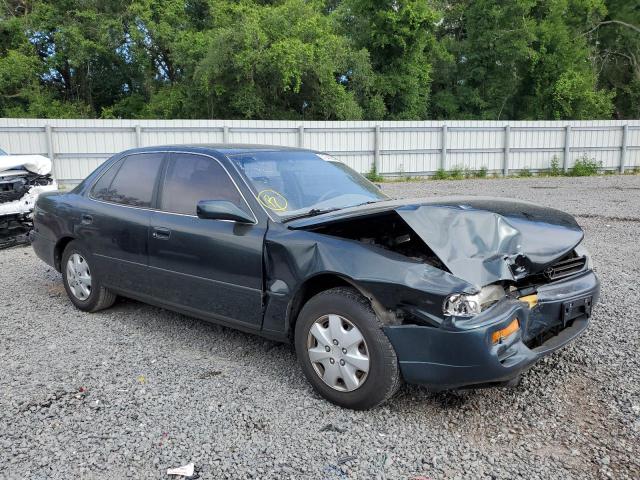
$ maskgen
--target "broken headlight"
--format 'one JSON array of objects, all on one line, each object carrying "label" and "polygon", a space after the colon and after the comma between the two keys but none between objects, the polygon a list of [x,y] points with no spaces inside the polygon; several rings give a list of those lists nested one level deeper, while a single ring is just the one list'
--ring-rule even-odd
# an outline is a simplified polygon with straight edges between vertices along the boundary
[{"label": "broken headlight", "polygon": [[491,285],[483,287],[479,293],[473,295],[459,294],[452,294],[445,300],[443,308],[445,315],[468,317],[475,316],[488,308],[503,298],[506,294],[504,288],[498,285]]}]

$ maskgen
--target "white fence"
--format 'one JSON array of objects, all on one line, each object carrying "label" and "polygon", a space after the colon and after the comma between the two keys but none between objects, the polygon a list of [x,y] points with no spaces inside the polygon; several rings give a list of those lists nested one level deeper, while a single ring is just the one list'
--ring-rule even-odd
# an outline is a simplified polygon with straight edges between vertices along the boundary
[{"label": "white fence", "polygon": [[78,120],[0,119],[0,148],[16,154],[34,153],[48,156],[54,160],[54,174],[60,183],[68,185],[77,183],[112,154],[130,148],[153,145],[199,143],[240,143],[300,146],[330,153],[359,172],[368,172],[375,165],[377,172],[385,176],[429,176],[439,169],[461,168],[507,174],[524,169],[534,172],[549,169],[554,156],[562,168],[569,169],[577,158],[586,156],[602,163],[603,169],[621,171],[640,167],[640,121],[535,121],[519,122],[481,121],[322,122],[219,120]]}]

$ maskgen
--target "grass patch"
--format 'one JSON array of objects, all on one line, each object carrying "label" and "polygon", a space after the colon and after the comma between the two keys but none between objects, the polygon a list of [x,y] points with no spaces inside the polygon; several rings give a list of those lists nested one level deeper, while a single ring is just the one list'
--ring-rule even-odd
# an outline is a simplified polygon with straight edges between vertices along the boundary
[{"label": "grass patch", "polygon": [[484,166],[477,170],[472,170],[467,167],[455,166],[450,170],[438,169],[431,178],[433,180],[461,180],[467,178],[488,178],[488,169]]}]

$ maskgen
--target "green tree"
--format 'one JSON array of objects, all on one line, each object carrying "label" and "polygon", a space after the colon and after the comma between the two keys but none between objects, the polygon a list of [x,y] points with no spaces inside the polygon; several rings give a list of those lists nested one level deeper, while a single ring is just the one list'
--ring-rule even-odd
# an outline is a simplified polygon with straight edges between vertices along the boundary
[{"label": "green tree", "polygon": [[529,119],[543,118],[556,119],[585,119],[610,118],[613,110],[613,92],[597,88],[597,73],[593,61],[596,52],[589,46],[581,33],[598,22],[606,12],[606,8],[601,0],[545,0],[538,3],[532,14],[537,22],[537,38],[532,46],[534,51],[528,71],[523,82],[521,101],[518,107],[523,113],[522,117]]},{"label": "green tree", "polygon": [[596,25],[607,10],[601,0],[511,0],[503,2],[463,0],[449,4],[439,32],[439,39],[446,53],[440,56],[436,64],[432,114],[437,118],[518,119],[562,119],[607,118],[611,115],[613,94],[607,90],[598,88],[597,70],[593,62],[596,50],[584,39],[583,31]]},{"label": "green tree", "polygon": [[198,65],[196,75],[208,104],[209,115],[233,118],[247,118],[359,119],[364,117],[364,108],[370,95],[372,74],[366,50],[355,50],[346,39],[336,33],[331,19],[322,12],[323,2],[297,0],[286,0],[273,5],[267,5],[259,8],[245,3],[233,8],[232,18],[227,25],[212,33],[206,56]]},{"label": "green tree", "polygon": [[434,32],[437,15],[428,3],[422,0],[388,0],[373,2],[366,0],[343,0],[336,11],[344,34],[353,40],[357,48],[368,50],[375,75],[375,93],[374,100],[379,106],[374,107],[377,112],[384,105],[387,119],[428,119],[428,108],[431,78],[431,56],[436,46]]},{"label": "green tree", "polygon": [[206,109],[201,108],[202,104],[201,92],[194,88],[194,73],[198,63],[206,53],[207,38],[220,20],[220,12],[224,11],[227,2],[196,0],[134,0],[128,10],[131,17],[131,25],[129,29],[131,42],[130,53],[134,63],[144,72],[144,85],[141,90],[142,96],[136,99],[134,104],[116,105],[115,110],[139,107],[141,102],[146,99],[146,103],[138,113],[138,116],[169,118],[190,118],[205,115]]},{"label": "green tree", "polygon": [[116,0],[6,0],[0,3],[0,116],[139,118],[391,119],[548,119],[637,118],[640,114],[640,4],[626,0],[442,0],[431,2],[418,0]]},{"label": "green tree", "polygon": [[102,2],[98,0],[59,0],[34,2],[32,11],[24,20],[25,33],[29,41],[35,48],[45,72],[39,79],[49,92],[62,101],[86,105],[90,115],[98,115],[101,109],[130,94],[136,73],[123,53],[127,43],[126,20],[126,1]]},{"label": "green tree", "polygon": [[598,67],[601,71],[599,80],[602,85],[615,91],[615,116],[619,118],[640,118],[640,3],[626,0],[606,0],[608,12],[604,19],[583,34],[598,50]]},{"label": "green tree", "polygon": [[489,0],[463,0],[449,3],[442,8],[445,14],[439,29],[439,40],[443,49],[437,57],[434,77],[432,115],[437,118],[483,119],[517,118],[515,107],[526,69],[533,53],[532,47],[536,34],[536,22],[530,16],[534,1],[528,0],[497,2]]}]

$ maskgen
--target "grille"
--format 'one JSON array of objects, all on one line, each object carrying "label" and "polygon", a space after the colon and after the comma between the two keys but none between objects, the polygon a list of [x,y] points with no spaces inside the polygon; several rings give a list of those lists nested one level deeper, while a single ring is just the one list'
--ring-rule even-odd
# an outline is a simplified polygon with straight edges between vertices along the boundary
[{"label": "grille", "polygon": [[30,173],[24,176],[12,177],[0,177],[0,203],[15,201],[23,197],[32,186],[42,186],[51,184],[52,180],[50,175],[39,175]]},{"label": "grille", "polygon": [[581,271],[585,268],[587,259],[583,256],[578,257],[576,256],[570,256],[572,257],[562,259],[544,269],[542,273],[546,279],[553,281],[572,275]]},{"label": "grille", "polygon": [[23,196],[24,192],[23,188],[13,189],[3,189],[4,185],[0,185],[0,203],[10,202],[19,199]]}]

